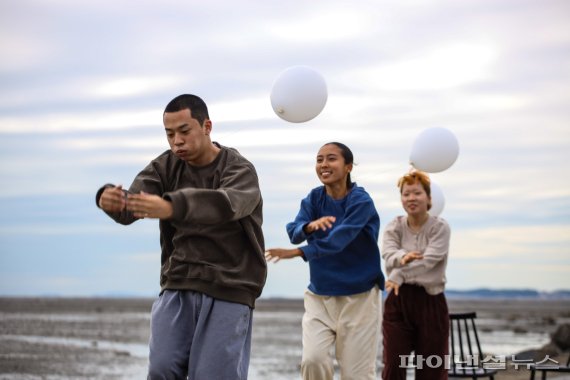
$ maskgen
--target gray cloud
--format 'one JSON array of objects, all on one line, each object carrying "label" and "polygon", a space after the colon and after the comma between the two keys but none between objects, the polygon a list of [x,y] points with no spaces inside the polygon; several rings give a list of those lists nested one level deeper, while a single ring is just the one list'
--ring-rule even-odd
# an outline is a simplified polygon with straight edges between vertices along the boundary
[{"label": "gray cloud", "polygon": [[[1,282],[0,291],[29,294],[46,290],[32,287],[27,259],[65,263],[82,233],[95,242],[84,254],[97,269],[96,276],[106,276],[100,252],[112,250],[120,257],[105,256],[105,266],[154,249],[152,225],[124,229],[107,241],[111,224],[93,205],[94,191],[106,181],[127,184],[149,160],[167,148],[161,123],[162,108],[174,95],[187,92],[199,94],[208,102],[214,124],[214,139],[239,149],[257,165],[265,201],[265,229],[268,246],[289,245],[283,226],[294,217],[301,198],[318,183],[313,171],[314,154],[323,143],[337,139],[349,144],[356,156],[355,179],[372,194],[384,224],[401,212],[395,180],[408,169],[409,150],[416,135],[427,127],[442,126],[454,131],[460,142],[460,157],[451,169],[431,176],[443,189],[447,203],[443,215],[452,224],[457,260],[450,259],[450,287],[506,286],[496,281],[504,267],[491,267],[494,260],[502,263],[547,247],[540,259],[552,264],[533,277],[509,278],[508,286],[545,288],[570,287],[553,268],[570,268],[566,255],[569,224],[570,180],[565,166],[569,142],[570,27],[567,21],[570,5],[566,0],[528,1],[358,1],[347,7],[345,2],[173,1],[91,2],[23,0],[0,5],[0,175],[0,204],[5,211],[0,220],[0,275],[11,274],[20,287]],[[327,80],[329,99],[321,115],[305,124],[290,124],[278,118],[271,109],[268,96],[273,82],[282,69],[301,63],[316,68]],[[303,262],[271,266],[267,295],[299,296],[308,279]],[[77,261],[83,279],[70,266],[52,267],[39,284],[64,284],[47,291],[64,292],[67,283],[87,294],[113,290],[86,286],[100,283]],[[488,272],[464,285],[456,271],[464,271],[466,260],[472,260]],[[290,292],[284,281],[298,275],[303,279]],[[60,214],[60,207],[82,210],[71,218]],[[141,261],[141,273],[152,273],[154,262]],[[21,246],[10,236],[29,233],[29,239]],[[142,288],[152,289],[158,279],[149,277]],[[143,235],[148,246],[129,244]],[[33,198],[36,208],[17,209]],[[51,234],[57,234],[59,241],[40,233],[43,228]]]}]

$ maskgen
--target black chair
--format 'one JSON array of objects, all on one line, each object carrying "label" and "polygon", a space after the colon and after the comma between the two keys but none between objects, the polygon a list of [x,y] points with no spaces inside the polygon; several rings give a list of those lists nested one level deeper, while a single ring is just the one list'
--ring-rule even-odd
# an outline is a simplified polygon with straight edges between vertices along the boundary
[{"label": "black chair", "polygon": [[531,366],[531,371],[530,380],[534,380],[536,371],[541,371],[542,373],[541,379],[543,380],[547,379],[547,373],[550,372],[566,373],[570,373],[570,353],[565,365],[558,365],[555,361],[551,364],[547,363],[548,364],[542,364],[536,363]]},{"label": "black chair", "polygon": [[[485,367],[480,365],[480,360],[484,358],[475,323],[476,315],[475,311],[468,313],[458,313],[449,315],[450,321],[450,352],[451,354],[448,374],[450,378],[470,378],[475,379],[485,377],[494,380],[494,376],[498,371],[498,369]],[[472,362],[476,359],[476,363]]]}]

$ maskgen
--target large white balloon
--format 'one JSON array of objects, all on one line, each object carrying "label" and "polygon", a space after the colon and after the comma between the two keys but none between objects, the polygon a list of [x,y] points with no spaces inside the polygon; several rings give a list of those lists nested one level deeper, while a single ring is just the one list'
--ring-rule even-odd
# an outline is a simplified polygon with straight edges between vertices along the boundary
[{"label": "large white balloon", "polygon": [[327,99],[327,85],[322,75],[313,69],[307,66],[293,66],[280,73],[273,85],[270,96],[271,104],[274,111],[279,117],[287,121],[297,123],[309,121],[319,115],[326,103]]},{"label": "large white balloon", "polygon": [[449,168],[457,159],[459,152],[459,146],[458,141],[454,134],[446,128],[434,127],[422,131],[416,138],[413,144],[410,156],[410,164],[420,170],[431,173],[441,172]]},{"label": "large white balloon", "polygon": [[435,216],[439,216],[443,210],[445,205],[445,200],[443,192],[440,186],[432,181],[430,186],[431,190],[431,200],[432,205],[429,211],[429,214]]}]

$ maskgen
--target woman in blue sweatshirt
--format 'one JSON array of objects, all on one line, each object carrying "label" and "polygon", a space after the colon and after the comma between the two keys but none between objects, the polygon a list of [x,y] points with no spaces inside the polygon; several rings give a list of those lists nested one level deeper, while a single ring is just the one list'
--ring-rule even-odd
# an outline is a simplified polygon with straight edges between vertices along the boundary
[{"label": "woman in blue sweatshirt", "polygon": [[302,202],[297,217],[286,227],[292,244],[306,244],[294,249],[273,248],[266,251],[266,259],[271,262],[300,256],[310,264],[310,283],[304,297],[305,313],[303,317],[303,352],[301,371],[304,379],[333,379],[334,370],[329,351],[334,345],[342,379],[376,379],[376,363],[381,307],[379,292],[384,287],[384,278],[381,270],[378,243],[380,220],[372,199],[364,189],[351,181],[350,174],[353,167],[353,154],[347,146],[336,141],[324,145],[318,152],[316,162],[316,173],[323,185],[312,190]]}]

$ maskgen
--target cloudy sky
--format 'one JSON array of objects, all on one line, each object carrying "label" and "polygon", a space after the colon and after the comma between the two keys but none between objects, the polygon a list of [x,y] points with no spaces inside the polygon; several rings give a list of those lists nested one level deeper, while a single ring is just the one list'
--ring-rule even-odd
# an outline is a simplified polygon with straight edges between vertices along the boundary
[{"label": "cloudy sky", "polygon": [[[442,215],[451,224],[452,236],[448,273],[448,289],[471,289],[480,287],[551,290],[570,288],[570,106],[570,3],[566,0],[505,0],[267,1],[193,0],[137,1],[7,0],[0,7],[0,295],[155,295],[158,290],[159,258],[158,223],[147,219],[126,227],[114,223],[94,206],[95,191],[106,182],[128,186],[141,168],[168,147],[162,125],[162,111],[168,100],[181,93],[196,93],[209,104],[214,140],[237,149],[257,166],[264,199],[264,229],[267,247],[290,247],[284,225],[295,217],[301,199],[319,183],[314,171],[315,154],[323,143],[336,140],[351,146],[357,163],[352,177],[372,195],[384,226],[402,211],[395,182],[408,169],[412,142],[421,131],[440,126],[452,130],[460,144],[459,158],[450,169],[431,175],[446,197]],[[329,100],[319,116],[305,123],[288,123],[275,115],[268,100],[274,80],[284,69],[297,65],[311,66],[326,79]],[[298,260],[270,265],[264,296],[301,297],[309,279],[306,264]]]}]

